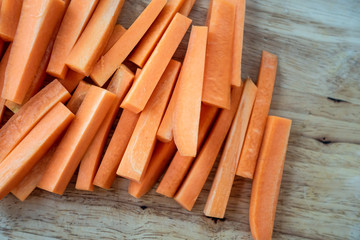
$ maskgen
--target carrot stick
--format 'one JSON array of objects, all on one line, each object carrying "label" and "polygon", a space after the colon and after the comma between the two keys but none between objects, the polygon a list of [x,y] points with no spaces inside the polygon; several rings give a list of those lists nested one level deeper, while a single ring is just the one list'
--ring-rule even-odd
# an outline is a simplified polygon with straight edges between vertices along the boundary
[{"label": "carrot stick", "polygon": [[273,116],[268,116],[264,136],[257,165],[252,187],[249,214],[249,220],[251,232],[254,239],[271,239],[273,228],[278,198],[282,176],[289,135],[290,136],[291,120]]},{"label": "carrot stick", "polygon": [[[10,53],[11,43],[8,47],[8,48],[5,53],[0,62],[0,91],[1,93],[4,85],[5,72],[9,56]],[[0,124],[2,119],[2,118],[6,104],[7,101],[0,96]]]},{"label": "carrot stick", "polygon": [[77,87],[81,80],[82,80],[86,77],[84,75],[71,70],[72,69],[69,69],[67,74],[65,78],[63,79],[59,79],[59,82],[70,92],[75,91],[73,90]]},{"label": "carrot stick", "polygon": [[1,123],[5,107],[5,103],[7,101],[1,98],[0,99],[0,123]]},{"label": "carrot stick", "polygon": [[[169,64],[144,110],[141,114],[135,128],[125,152],[118,169],[117,174],[128,179],[139,182],[144,175],[156,143],[156,133],[163,115],[180,68],[181,63],[174,60],[171,60]],[[140,78],[135,81],[135,84],[139,82]],[[141,71],[140,77],[143,72],[144,70]]]},{"label": "carrot stick", "polygon": [[91,74],[90,75],[93,81],[100,86],[103,86],[105,83],[115,71],[123,62],[135,47],[144,35],[156,18],[166,4],[166,0],[152,0],[150,3],[130,27],[126,32],[115,44],[107,53],[102,56],[95,66]]},{"label": "carrot stick", "polygon": [[[193,161],[194,157],[189,157],[181,156],[179,152],[177,152],[172,160],[157,189],[156,192],[171,198],[173,197],[180,186],[188,171]],[[212,124],[216,117],[218,110],[216,107],[203,104],[201,108],[200,122],[199,133],[199,141],[197,147],[199,149],[204,141],[207,134]]]},{"label": "carrot stick", "polygon": [[136,80],[139,76],[141,72],[141,68],[137,68],[135,74],[135,78]]},{"label": "carrot stick", "polygon": [[229,109],[230,105],[231,79],[232,67],[233,43],[235,12],[235,4],[226,0],[213,0],[212,3],[210,17],[207,48],[205,70],[205,74],[202,99],[205,103],[219,107]]},{"label": "carrot stick", "polygon": [[226,141],[225,147],[222,154],[212,185],[204,210],[206,216],[218,218],[224,218],[225,213],[228,201],[235,176],[236,169],[243,144],[245,135],[250,117],[256,95],[257,87],[249,78],[245,82],[243,93],[239,105]]},{"label": "carrot stick", "polygon": [[2,97],[19,104],[23,102],[24,98],[39,67],[44,55],[49,42],[58,22],[62,16],[65,7],[63,0],[24,0],[21,15],[12,46],[6,70],[4,88],[2,92]]},{"label": "carrot stick", "polygon": [[169,0],[156,19],[143,37],[130,56],[129,60],[138,66],[142,68],[154,49],[156,45],[165,31],[168,26],[175,15],[179,10],[185,0]]},{"label": "carrot stick", "polygon": [[242,152],[241,153],[239,163],[237,168],[236,175],[252,179],[253,177],[264,132],[267,117],[270,107],[273,89],[275,81],[277,65],[277,56],[263,50],[257,85],[258,91],[246,136]]},{"label": "carrot stick", "polygon": [[15,35],[19,20],[23,3],[24,0],[2,0],[1,5],[0,20],[1,18],[0,25],[0,37],[4,40],[9,42],[13,41]]},{"label": "carrot stick", "polygon": [[180,84],[175,107],[174,124],[173,130],[174,134],[174,140],[180,154],[184,156],[190,156],[195,157],[197,152],[198,137],[200,116],[202,91],[203,85],[207,36],[208,32],[208,27],[203,27],[193,26],[191,32],[187,50],[183,65],[179,77],[179,84]]},{"label": "carrot stick", "polygon": [[104,54],[103,55],[107,53],[121,37],[126,31],[126,30],[122,25],[118,24],[116,24],[112,33],[102,54]]},{"label": "carrot stick", "polygon": [[82,103],[89,90],[90,90],[91,84],[87,83],[88,82],[81,81],[74,92],[72,96],[66,105],[69,110],[73,113],[76,114]]},{"label": "carrot stick", "polygon": [[62,103],[58,103],[54,108],[49,111],[29,133],[0,164],[0,200],[11,191],[26,175],[41,158],[66,128],[74,118],[74,116]]},{"label": "carrot stick", "polygon": [[76,184],[75,188],[80,190],[93,191],[93,182],[94,178],[99,166],[100,161],[110,129],[111,128],[119,109],[119,106],[124,97],[131,85],[134,79],[134,74],[123,64],[117,71],[114,75],[107,88],[107,90],[115,94],[116,98],[106,116],[85,154],[81,161],[80,165]]},{"label": "carrot stick", "polygon": [[142,111],[147,103],[160,79],[182,39],[191,23],[191,19],[177,13],[167,29],[147,62],[141,72],[138,79],[137,79],[124,100],[121,106],[136,113]]},{"label": "carrot stick", "polygon": [[174,198],[182,207],[191,212],[191,210],[204,185],[218,154],[229,129],[239,104],[242,88],[234,87],[232,91],[231,107],[229,110],[223,109],[220,113],[212,129],[199,154],[196,158],[188,174]]},{"label": "carrot stick", "polygon": [[67,57],[65,62],[67,66],[73,70],[86,76],[89,76],[94,66],[98,60],[106,46],[107,43],[113,30],[125,0],[103,0],[100,1],[93,14],[89,22],[78,40]]},{"label": "carrot stick", "polygon": [[137,123],[140,114],[136,114],[128,110],[124,109],[121,115],[120,119],[112,137],[103,159],[95,176],[93,183],[96,186],[106,189],[110,189],[116,177],[116,172],[127,147],[129,141]]},{"label": "carrot stick", "polygon": [[68,129],[55,152],[53,157],[50,161],[44,174],[38,185],[39,188],[62,195],[71,179],[82,158],[95,135],[106,115],[111,105],[115,99],[115,95],[109,91],[93,86],[92,86],[85,98],[76,115],[74,120]]},{"label": "carrot stick", "polygon": [[185,0],[182,6],[179,11],[179,13],[185,16],[188,16],[190,13],[196,1],[197,0]]}]

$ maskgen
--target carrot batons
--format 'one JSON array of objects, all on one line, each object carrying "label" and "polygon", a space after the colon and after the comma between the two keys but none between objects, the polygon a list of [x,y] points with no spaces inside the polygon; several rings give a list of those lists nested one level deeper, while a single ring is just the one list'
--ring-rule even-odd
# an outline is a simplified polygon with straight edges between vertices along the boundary
[{"label": "carrot batons", "polygon": [[263,136],[267,117],[270,107],[273,89],[275,81],[277,65],[277,56],[265,51],[263,51],[257,84],[258,90],[257,94],[245,139],[243,149],[240,156],[240,160],[237,169],[236,175],[252,179],[254,173]]},{"label": "carrot batons", "polygon": [[191,23],[190,19],[180,14],[176,14],[163,36],[145,65],[137,79],[124,100],[121,106],[136,113],[142,111],[147,103],[171,59]]},{"label": "carrot batons", "polygon": [[81,80],[85,78],[85,76],[84,75],[71,70],[68,70],[66,77],[63,79],[59,79],[59,82],[71,93],[78,85]]},{"label": "carrot batons", "polygon": [[142,68],[147,60],[169,24],[182,5],[185,0],[169,0],[159,15],[146,33],[143,37],[130,56],[129,60],[134,63],[138,66]]},{"label": "carrot batons", "polygon": [[103,55],[107,53],[112,47],[121,37],[126,31],[126,29],[121,25],[120,24],[116,24],[111,35],[103,52]]},{"label": "carrot batons", "polygon": [[255,240],[266,239],[271,239],[272,235],[277,203],[279,194],[283,170],[288,141],[291,125],[291,120],[273,116],[268,116],[264,136],[262,143],[261,148],[252,186],[249,214],[249,222],[252,235]]},{"label": "carrot batons", "polygon": [[65,62],[71,69],[88,77],[94,66],[103,52],[114,28],[117,19],[123,6],[124,0],[101,0],[95,10],[89,22],[78,40],[68,56]]},{"label": "carrot batons", "polygon": [[200,152],[196,158],[188,174],[174,198],[181,206],[190,212],[208,177],[225,138],[232,122],[239,104],[242,88],[238,87],[234,87],[231,95],[231,107],[229,110],[223,109],[220,113],[211,131]]},{"label": "carrot batons", "polygon": [[191,32],[187,50],[182,68],[179,77],[179,91],[177,97],[175,108],[174,122],[174,140],[180,154],[184,156],[190,156],[195,157],[197,152],[198,137],[200,116],[202,91],[203,85],[207,36],[208,32],[208,27],[203,27],[193,26]]},{"label": "carrot batons", "polygon": [[0,164],[0,200],[13,189],[26,175],[41,158],[62,133],[70,123],[75,116],[61,103],[59,103],[51,110],[50,110],[19,144],[13,150]]},{"label": "carrot batons", "polygon": [[87,149],[106,115],[111,105],[115,99],[115,95],[106,90],[93,86],[92,86],[85,98],[76,115],[74,120],[68,129],[61,141],[48,165],[48,166],[43,176],[38,185],[38,187],[51,192],[59,194],[63,194],[74,173]]},{"label": "carrot batons", "polygon": [[[156,133],[170,96],[172,89],[177,77],[181,64],[175,60],[171,60],[169,64],[144,110],[141,112],[140,116],[125,152],[118,169],[117,174],[130,180],[140,182],[145,172],[152,154],[156,141]],[[139,82],[140,79],[136,79],[135,84]],[[140,77],[143,72],[144,70],[141,71]]]},{"label": "carrot batons", "polygon": [[89,90],[90,90],[91,84],[87,83],[88,82],[81,81],[78,85],[76,89],[67,104],[68,105],[66,105],[69,110],[75,114],[76,114],[82,103]]},{"label": "carrot batons", "polygon": [[227,0],[212,0],[211,10],[209,22],[209,30],[205,66],[205,74],[202,99],[205,103],[219,107],[229,109],[230,107],[230,100],[231,84],[232,66],[233,44],[235,13],[235,4]]},{"label": "carrot batons", "polygon": [[233,121],[231,128],[227,137],[226,143],[212,185],[205,207],[204,212],[206,216],[218,218],[224,218],[226,208],[228,201],[235,176],[236,169],[243,144],[245,135],[250,117],[256,95],[257,88],[253,82],[249,79],[246,79],[240,103]]},{"label": "carrot batons", "polygon": [[114,45],[107,53],[102,56],[95,66],[90,76],[95,83],[102,87],[115,71],[123,62],[131,52],[141,39],[154,21],[165,5],[167,0],[152,0],[150,3],[130,27],[125,33]]},{"label": "carrot batons", "polygon": [[0,19],[1,19],[0,24],[0,36],[3,40],[8,41],[13,41],[16,31],[20,16],[23,2],[25,0],[2,0],[1,4]]},{"label": "carrot batons", "polygon": [[185,0],[180,10],[179,9],[179,13],[185,16],[188,16],[190,13],[196,1],[197,0]]}]

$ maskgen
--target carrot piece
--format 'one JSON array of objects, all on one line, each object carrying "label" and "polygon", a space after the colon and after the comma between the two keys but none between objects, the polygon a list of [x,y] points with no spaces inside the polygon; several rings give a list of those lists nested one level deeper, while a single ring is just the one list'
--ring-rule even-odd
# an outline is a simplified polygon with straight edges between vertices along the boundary
[{"label": "carrot piece", "polygon": [[174,198],[182,207],[190,212],[205,183],[208,176],[209,175],[218,154],[229,129],[239,104],[242,88],[240,87],[234,87],[232,91],[231,107],[229,110],[223,109],[220,113],[212,129],[199,154],[196,158],[187,176],[176,194]]},{"label": "carrot piece", "polygon": [[121,107],[132,111],[136,113],[142,111],[147,103],[172,57],[191,23],[191,19],[177,13],[167,29],[147,62],[141,72],[138,79],[137,79],[122,103]]},{"label": "carrot piece", "polygon": [[188,16],[190,13],[196,1],[197,0],[185,0],[182,6],[179,11],[179,13],[185,16]]},{"label": "carrot piece", "polygon": [[57,35],[51,55],[50,61],[47,69],[47,73],[58,78],[63,79],[65,78],[68,69],[65,63],[66,59],[74,46],[89,20],[99,0],[90,0],[86,1],[80,0],[72,0],[66,12]]},{"label": "carrot piece", "polygon": [[107,90],[92,86],[91,87],[76,115],[74,120],[68,129],[55,152],[53,157],[50,161],[44,174],[38,185],[39,188],[62,195],[71,179],[82,158],[95,135],[106,115],[111,105],[115,99],[115,95]]},{"label": "carrot piece", "polygon": [[230,105],[231,80],[232,68],[233,43],[235,15],[235,4],[226,0],[213,0],[212,3],[210,17],[207,48],[203,92],[202,101],[208,104],[218,106],[216,107],[229,109]]},{"label": "carrot piece", "polygon": [[102,54],[106,54],[112,47],[121,37],[126,31],[126,30],[122,25],[118,24],[116,24],[112,33]]},{"label": "carrot piece", "polygon": [[129,60],[138,66],[142,68],[154,49],[156,45],[165,31],[168,26],[175,15],[179,10],[185,0],[169,0],[156,19],[143,37],[130,56]]},{"label": "carrot piece", "polygon": [[[181,156],[179,152],[177,152],[171,162],[169,167],[163,177],[156,191],[156,192],[169,197],[173,197],[181,184],[187,173],[193,161],[194,157],[189,157]],[[212,124],[216,117],[218,110],[216,107],[203,104],[201,108],[200,124],[199,131],[199,141],[197,147],[199,149],[204,141],[207,134]]]},{"label": "carrot piece", "polygon": [[54,108],[49,111],[29,133],[0,164],[0,200],[11,191],[26,175],[41,158],[66,128],[74,118],[74,116],[62,103],[58,103]]},{"label": "carrot piece", "polygon": [[5,103],[7,101],[1,98],[0,99],[0,123],[1,123],[5,107]]},{"label": "carrot piece", "polygon": [[70,95],[66,90],[56,79],[44,88],[32,98],[14,115],[10,118],[7,122],[0,130],[0,163],[6,157],[27,134],[46,113],[55,105],[59,102],[65,103],[70,97]]},{"label": "carrot piece", "polygon": [[4,40],[9,42],[13,41],[15,35],[19,20],[23,3],[24,0],[2,0],[1,4],[1,8],[0,17],[1,18],[0,25],[0,37]]},{"label": "carrot piece", "polygon": [[123,64],[117,71],[114,75],[107,89],[116,95],[116,99],[113,103],[105,118],[95,136],[92,142],[89,146],[84,156],[81,161],[80,165],[76,184],[75,188],[80,190],[93,191],[93,182],[94,178],[99,166],[100,161],[103,151],[108,135],[119,109],[119,105],[130,87],[134,79],[134,74]]},{"label": "carrot piece", "polygon": [[195,157],[197,152],[198,137],[200,116],[202,91],[203,85],[207,36],[208,32],[208,27],[203,27],[193,26],[191,32],[187,50],[182,68],[179,77],[179,91],[177,97],[175,108],[174,125],[173,129],[174,135],[174,140],[180,154],[184,156],[190,156]]},{"label": "carrot piece", "polygon": [[153,153],[148,167],[145,173],[143,178],[140,183],[134,181],[130,181],[128,189],[128,193],[134,197],[139,198],[144,195],[149,191],[150,191],[165,170],[172,157],[173,157],[176,151],[176,147],[174,141],[172,141],[167,143],[157,142],[155,149]]},{"label": "carrot piece", "polygon": [[135,79],[137,79],[139,76],[142,70],[141,68],[137,68],[136,71],[135,75]]},{"label": "carrot piece", "polygon": [[[8,48],[5,53],[0,62],[0,91],[1,93],[4,85],[5,71],[7,64],[10,52],[11,44],[8,47]],[[0,96],[0,124],[2,119],[2,118],[6,104],[7,101]]]},{"label": "carrot piece", "polygon": [[224,218],[225,213],[228,201],[235,176],[236,169],[240,155],[244,140],[251,113],[256,95],[257,87],[250,79],[246,79],[239,106],[238,108],[228,135],[224,149],[212,185],[204,210],[206,216],[218,218]]},{"label": "carrot piece", "polygon": [[[118,169],[117,174],[128,179],[139,182],[144,175],[156,143],[156,133],[170,96],[172,89],[177,77],[181,63],[174,60],[171,60],[169,64],[144,110],[141,114],[135,128],[125,152]],[[135,83],[139,82],[138,78]],[[139,76],[143,73],[144,69]]]},{"label": "carrot piece", "polygon": [[75,114],[76,114],[82,103],[89,90],[90,90],[91,84],[87,83],[88,82],[81,81],[74,92],[72,96],[66,105],[69,110]]},{"label": "carrot piece", "polygon": [[123,62],[135,47],[144,35],[156,18],[166,4],[166,0],[152,0],[150,3],[130,27],[126,32],[114,45],[106,54],[104,54],[96,64],[90,76],[95,83],[100,86],[103,86],[110,77],[115,71]]},{"label": "carrot piece", "polygon": [[67,74],[65,78],[63,79],[59,79],[59,82],[70,92],[71,92],[77,87],[81,80],[82,80],[86,77],[84,75],[71,70],[72,69],[70,69]]},{"label": "carrot piece", "polygon": [[273,90],[276,76],[277,62],[277,56],[263,50],[257,85],[258,91],[246,136],[242,152],[241,153],[239,163],[237,168],[236,175],[252,179],[253,177],[264,132],[267,117],[270,107]]},{"label": "carrot piece", "polygon": [[274,116],[268,116],[264,136],[261,147],[260,153],[252,186],[249,214],[249,220],[251,232],[254,239],[271,239],[276,211],[276,209],[281,182],[286,153],[291,125],[291,120]]},{"label": "carrot piece", "polygon": [[94,66],[103,52],[113,30],[125,0],[103,0],[100,1],[93,14],[89,22],[78,40],[67,57],[65,62],[67,66],[73,70],[86,76],[89,76]]},{"label": "carrot piece", "polygon": [[120,119],[112,137],[103,159],[95,176],[93,183],[96,186],[106,189],[110,189],[116,177],[116,172],[127,147],[129,141],[134,130],[140,115],[124,109],[121,115]]}]

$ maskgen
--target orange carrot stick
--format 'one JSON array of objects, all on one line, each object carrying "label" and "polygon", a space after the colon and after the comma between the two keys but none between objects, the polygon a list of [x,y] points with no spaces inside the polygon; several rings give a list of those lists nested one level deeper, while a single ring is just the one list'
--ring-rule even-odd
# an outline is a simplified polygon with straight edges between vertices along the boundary
[{"label": "orange carrot stick", "polygon": [[195,157],[197,152],[198,137],[200,116],[202,91],[203,85],[207,36],[208,32],[208,27],[203,27],[193,26],[191,32],[187,50],[183,65],[179,77],[179,84],[180,84],[175,107],[174,124],[173,130],[174,134],[174,140],[180,154],[184,156],[190,156]]},{"label": "orange carrot stick", "polygon": [[176,14],[169,26],[156,47],[139,76],[139,77],[130,90],[123,102],[121,106],[136,113],[142,111],[147,103],[160,79],[182,39],[191,23],[190,19],[179,14]]},{"label": "orange carrot stick", "polygon": [[90,90],[91,84],[87,83],[88,82],[81,81],[74,92],[72,96],[66,105],[69,110],[73,113],[76,114],[82,103],[89,90]]},{"label": "orange carrot stick", "polygon": [[116,24],[112,33],[102,54],[103,55],[107,53],[121,37],[126,31],[126,30],[122,25],[118,24]]},{"label": "orange carrot stick", "polygon": [[218,218],[224,218],[226,208],[228,201],[235,176],[236,169],[240,155],[252,109],[256,95],[257,87],[250,79],[246,79],[243,92],[239,105],[226,141],[225,147],[222,154],[212,185],[204,210],[206,216]]},{"label": "orange carrot stick", "polygon": [[267,117],[270,107],[273,89],[275,81],[277,65],[277,56],[263,50],[257,85],[258,91],[246,136],[242,152],[241,153],[239,163],[237,168],[236,175],[252,179],[254,173],[263,136]]},{"label": "orange carrot stick", "polygon": [[50,161],[44,174],[38,185],[38,187],[51,192],[59,194],[63,194],[74,173],[87,149],[95,135],[115,98],[114,94],[106,90],[93,86],[92,86],[79,109],[74,120],[68,129],[55,152],[53,157]]},{"label": "orange carrot stick", "polygon": [[141,72],[141,68],[137,68],[135,74],[135,78],[136,80],[139,76]]},{"label": "orange carrot stick", "polygon": [[1,98],[0,99],[0,125],[1,123],[5,107],[5,103],[7,101]]},{"label": "orange carrot stick", "polygon": [[191,212],[191,210],[204,185],[218,154],[229,129],[239,104],[242,88],[234,87],[232,91],[231,107],[229,110],[223,109],[220,113],[212,129],[199,154],[196,158],[188,174],[174,198],[181,206]]},{"label": "orange carrot stick", "polygon": [[278,198],[282,176],[289,135],[290,136],[291,120],[273,116],[269,116],[267,120],[264,136],[261,147],[260,153],[252,186],[249,214],[249,222],[252,235],[255,240],[262,239],[271,239],[273,228]]},{"label": "orange carrot stick", "polygon": [[0,36],[3,40],[11,42],[14,38],[18,24],[21,12],[22,6],[24,0],[2,0],[1,5],[0,19],[1,17],[0,25]]},{"label": "orange carrot stick", "polygon": [[[8,60],[9,57],[11,44],[8,47],[8,48],[5,53],[0,62],[0,92],[2,91],[4,84],[5,72]],[[0,124],[2,119],[2,118],[6,104],[6,100],[0,97]]]},{"label": "orange carrot stick", "polygon": [[185,16],[188,16],[190,13],[196,1],[197,0],[185,0],[182,6],[179,11],[179,13]]},{"label": "orange carrot stick", "polygon": [[67,74],[65,78],[63,79],[59,79],[59,82],[70,92],[75,91],[73,90],[77,87],[81,80],[82,80],[86,77],[84,75],[71,70],[72,69],[69,69]]},{"label": "orange carrot stick", "polygon": [[62,103],[58,103],[52,110],[50,110],[19,144],[13,150],[0,164],[0,200],[13,189],[26,175],[41,158],[66,128],[74,118],[74,116]]},{"label": "orange carrot stick", "polygon": [[110,77],[115,71],[123,62],[126,58],[131,52],[141,39],[154,21],[165,5],[167,0],[152,0],[150,3],[130,27],[126,32],[115,44],[107,53],[102,56],[95,66],[91,74],[90,75],[93,81],[100,86],[103,86]]},{"label": "orange carrot stick", "polygon": [[[120,164],[118,169],[117,174],[128,179],[139,182],[144,175],[156,143],[156,133],[168,102],[172,89],[177,77],[181,63],[174,60],[171,60],[149,101],[144,110],[141,114],[135,128]],[[135,83],[140,82],[138,78]],[[144,70],[141,71],[140,77],[143,72]]]}]

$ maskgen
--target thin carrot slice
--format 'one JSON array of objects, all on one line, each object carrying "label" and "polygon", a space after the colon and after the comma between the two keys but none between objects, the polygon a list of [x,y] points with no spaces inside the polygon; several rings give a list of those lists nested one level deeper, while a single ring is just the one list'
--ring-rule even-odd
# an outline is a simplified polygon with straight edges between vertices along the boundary
[{"label": "thin carrot slice", "polygon": [[257,87],[249,78],[245,82],[243,93],[239,105],[226,141],[225,147],[222,154],[212,185],[204,210],[206,216],[218,218],[224,218],[225,213],[228,201],[235,176],[236,169],[240,155],[250,117],[256,95]]},{"label": "thin carrot slice", "polygon": [[102,56],[95,66],[90,76],[95,83],[100,86],[103,86],[110,77],[115,71],[123,62],[135,47],[144,35],[156,18],[166,4],[166,0],[152,0],[150,3],[130,27],[126,32],[115,44],[107,53]]},{"label": "thin carrot slice", "polygon": [[291,126],[291,120],[273,116],[268,116],[264,136],[261,147],[260,153],[252,186],[249,214],[249,220],[251,232],[254,239],[271,239],[273,228],[278,198],[281,182],[286,153]]},{"label": "thin carrot slice", "polygon": [[0,200],[11,191],[18,184],[41,158],[62,133],[74,118],[74,116],[62,103],[58,103],[52,110],[50,110],[19,144],[13,150],[0,164]]},{"label": "thin carrot slice", "polygon": [[3,40],[11,42],[14,38],[18,24],[20,16],[23,3],[24,0],[2,0],[1,4],[0,19],[1,17],[0,26],[0,36]]},{"label": "thin carrot slice", "polygon": [[185,0],[182,6],[179,11],[179,13],[185,16],[188,16],[190,13],[196,1],[197,0]]},{"label": "thin carrot slice", "polygon": [[81,80],[82,80],[86,77],[84,75],[71,70],[72,69],[69,69],[67,74],[65,78],[63,79],[59,79],[59,81],[69,92],[73,92],[76,87],[77,87]]},{"label": "thin carrot slice", "polygon": [[203,187],[210,173],[225,138],[229,130],[239,104],[242,88],[240,87],[234,87],[231,95],[231,107],[229,110],[223,109],[220,113],[212,129],[199,154],[196,158],[188,174],[174,198],[182,207],[190,212]]},{"label": "thin carrot slice", "polygon": [[81,81],[74,92],[70,99],[66,105],[69,110],[75,114],[76,114],[82,103],[89,90],[90,90],[91,84],[87,83],[88,82]]},{"label": "thin carrot slice", "polygon": [[270,107],[273,90],[276,76],[277,62],[277,56],[263,50],[257,85],[258,91],[246,136],[242,152],[241,153],[239,163],[237,168],[236,175],[252,179],[253,177],[264,132],[267,117]]},{"label": "thin carrot slice", "polygon": [[38,185],[38,187],[51,192],[59,194],[63,194],[74,173],[87,149],[104,119],[111,105],[115,99],[115,95],[109,91],[93,86],[92,86],[79,109],[74,120],[68,129],[55,152],[53,157],[50,161],[44,174]]},{"label": "thin carrot slice", "polygon": [[[174,60],[171,60],[149,101],[144,110],[141,114],[138,121],[117,171],[117,174],[128,179],[139,182],[144,175],[156,143],[156,133],[163,115],[180,68],[181,63]],[[139,82],[138,78],[135,83]],[[143,73],[144,69],[139,76]]]},{"label": "thin carrot slice", "polygon": [[127,31],[122,25],[118,24],[116,24],[112,33],[102,54],[104,54],[103,55],[107,53],[121,37]]},{"label": "thin carrot slice", "polygon": [[174,134],[174,140],[180,154],[184,156],[190,156],[195,157],[197,152],[198,138],[201,104],[202,91],[203,85],[207,36],[208,32],[208,27],[203,27],[193,26],[191,32],[187,50],[183,65],[179,77],[179,91],[178,93],[175,107],[174,124],[173,130]]}]

